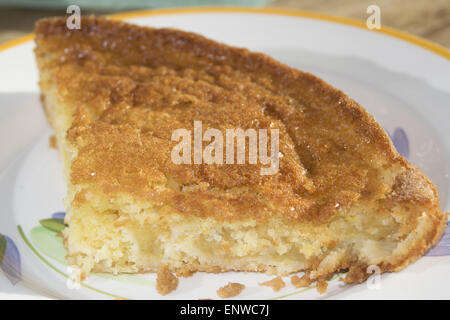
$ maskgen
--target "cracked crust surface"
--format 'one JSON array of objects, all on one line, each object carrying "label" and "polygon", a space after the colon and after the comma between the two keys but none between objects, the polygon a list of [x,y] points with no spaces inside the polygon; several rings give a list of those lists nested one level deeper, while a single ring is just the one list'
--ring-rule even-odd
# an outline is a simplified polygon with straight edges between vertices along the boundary
[{"label": "cracked crust surface", "polygon": [[[265,55],[215,42],[195,34],[176,30],[145,28],[106,19],[83,18],[81,30],[68,31],[63,18],[44,19],[36,24],[36,54],[41,74],[40,86],[47,97],[54,95],[59,103],[64,105],[65,122],[61,122],[47,110],[50,122],[63,134],[57,134],[58,144],[72,150],[67,162],[66,176],[74,190],[69,206],[81,208],[89,202],[89,194],[101,193],[109,199],[126,195],[137,203],[149,203],[162,212],[173,213],[188,217],[212,218],[220,222],[235,222],[253,219],[263,224],[275,217],[295,227],[299,226],[325,227],[355,207],[366,208],[380,220],[393,215],[401,228],[398,237],[402,244],[387,259],[377,262],[383,271],[396,271],[419,257],[442,236],[446,219],[440,209],[436,189],[425,175],[396,152],[388,136],[376,121],[356,102],[315,76],[286,66]],[[260,176],[260,165],[176,165],[171,161],[170,152],[176,143],[170,140],[173,130],[180,128],[192,129],[194,120],[202,120],[204,128],[280,129],[280,172],[271,176]],[[341,269],[350,269],[346,282],[357,282],[366,279],[365,269],[368,262],[344,252],[328,262],[325,255],[307,261],[304,270],[311,270],[316,278]],[[225,266],[203,266],[194,264],[185,268],[173,267],[176,271],[209,270],[234,270]],[[265,271],[271,266],[249,266],[240,266],[238,270]],[[329,240],[328,249],[337,245]]]}]

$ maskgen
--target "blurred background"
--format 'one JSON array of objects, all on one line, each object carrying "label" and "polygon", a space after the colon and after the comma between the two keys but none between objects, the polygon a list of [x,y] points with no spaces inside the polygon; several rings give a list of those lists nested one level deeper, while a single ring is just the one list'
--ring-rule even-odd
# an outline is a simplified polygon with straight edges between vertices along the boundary
[{"label": "blurred background", "polygon": [[365,21],[369,15],[365,12],[369,5],[378,5],[381,10],[381,25],[392,27],[416,35],[444,46],[450,49],[450,0],[78,0],[0,0],[0,44],[15,38],[31,32],[35,21],[42,17],[61,15],[65,15],[67,6],[73,4],[79,5],[83,14],[90,14],[101,15],[129,10],[197,6],[235,6],[258,7],[270,7],[286,9],[294,9],[322,13]]}]

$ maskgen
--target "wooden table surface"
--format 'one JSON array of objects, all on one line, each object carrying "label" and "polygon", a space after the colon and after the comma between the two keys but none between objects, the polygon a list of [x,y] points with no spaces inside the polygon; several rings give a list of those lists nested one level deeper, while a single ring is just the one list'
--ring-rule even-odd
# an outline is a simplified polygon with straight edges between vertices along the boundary
[{"label": "wooden table surface", "polygon": [[[342,17],[346,17],[365,21],[368,15],[365,11],[369,5],[378,5],[381,10],[381,24],[398,29],[437,43],[450,49],[450,0],[327,0],[274,0],[267,5],[271,7],[289,9],[295,9],[318,12]],[[2,43],[28,33],[32,31],[34,22],[41,17],[60,15],[64,15],[66,10],[40,10],[34,9],[0,8],[0,43]],[[83,9],[82,14],[105,14],[111,12],[105,11],[88,12]]]}]

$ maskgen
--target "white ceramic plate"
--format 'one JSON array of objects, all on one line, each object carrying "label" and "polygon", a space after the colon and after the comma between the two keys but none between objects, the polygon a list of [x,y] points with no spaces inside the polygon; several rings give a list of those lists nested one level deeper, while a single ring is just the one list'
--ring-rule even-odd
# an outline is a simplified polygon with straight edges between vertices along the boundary
[{"label": "white ceramic plate", "polygon": [[[391,135],[399,151],[424,170],[437,186],[444,210],[449,211],[450,125],[450,53],[445,49],[391,30],[376,32],[365,29],[358,23],[311,14],[237,9],[220,9],[204,10],[191,9],[183,11],[142,12],[121,17],[138,24],[160,27],[172,27],[195,32],[226,43],[266,53],[293,67],[314,73],[345,92],[365,107]],[[48,147],[48,140],[52,132],[40,108],[37,71],[34,60],[32,41],[19,41],[0,53],[0,235],[0,242],[6,249],[1,265],[0,280],[0,298],[134,298],[156,299],[163,298],[155,291],[155,275],[92,275],[78,289],[66,278],[71,275],[64,258],[64,251],[58,233],[39,225],[41,219],[61,218],[64,208],[62,202],[65,190],[57,151]],[[229,273],[217,275],[198,273],[189,278],[181,278],[178,290],[165,297],[172,299],[218,298],[215,291],[229,281],[245,283],[246,288],[238,298],[247,299],[376,298],[450,298],[450,236],[448,232],[438,246],[418,261],[399,273],[382,275],[381,279],[373,278],[363,285],[346,286],[335,280],[330,281],[328,293],[322,297],[313,288],[295,289],[285,277],[287,286],[276,294],[269,287],[261,287],[257,283],[270,279],[267,275],[247,273]]]}]

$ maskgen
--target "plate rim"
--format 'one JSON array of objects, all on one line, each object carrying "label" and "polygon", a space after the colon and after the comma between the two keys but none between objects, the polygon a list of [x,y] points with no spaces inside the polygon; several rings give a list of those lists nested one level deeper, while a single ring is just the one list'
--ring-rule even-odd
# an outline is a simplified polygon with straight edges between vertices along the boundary
[{"label": "plate rim", "polygon": [[[121,20],[144,17],[166,15],[205,13],[238,13],[261,14],[283,16],[303,18],[325,21],[364,29],[368,30],[365,22],[351,18],[334,16],[334,15],[320,13],[312,11],[308,11],[289,9],[283,9],[267,7],[263,8],[240,7],[228,6],[207,6],[203,7],[184,7],[156,9],[149,9],[126,11],[104,16],[114,20]],[[432,52],[450,61],[450,49],[441,45],[404,31],[382,25],[380,29],[369,30],[388,36],[405,41]],[[29,34],[10,40],[0,45],[0,52],[30,41],[34,40],[34,32]]]}]

